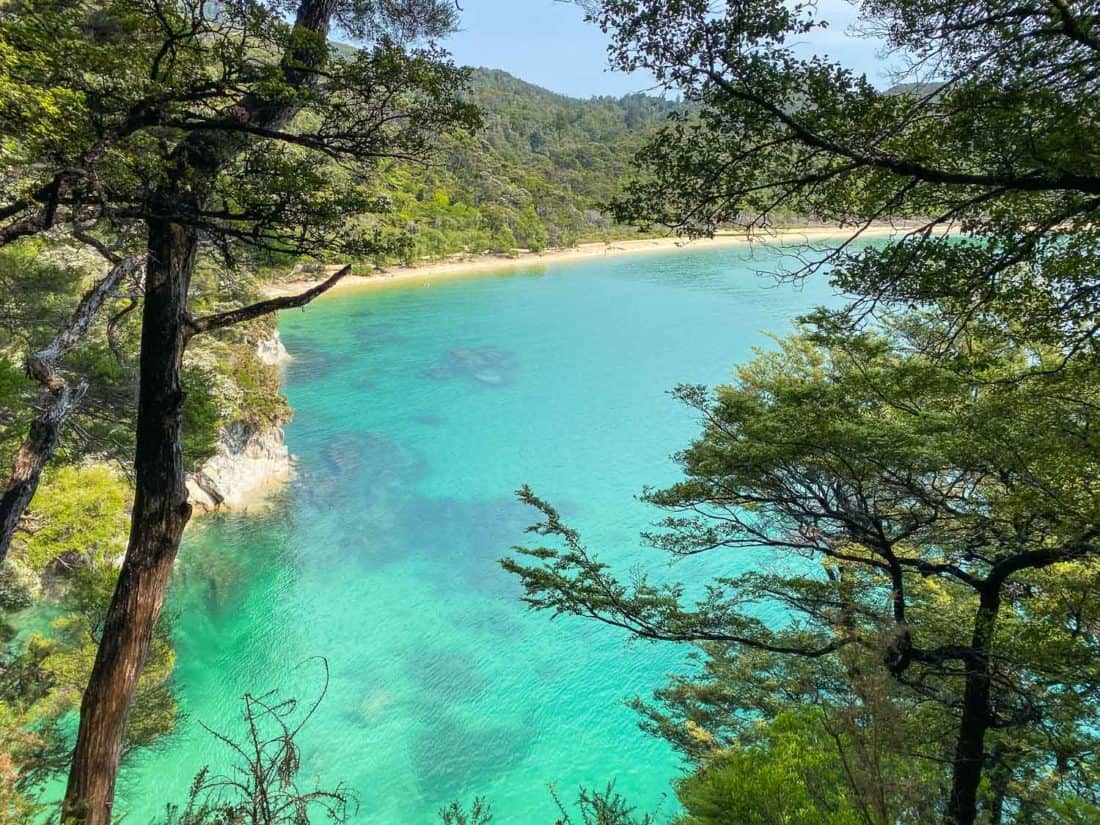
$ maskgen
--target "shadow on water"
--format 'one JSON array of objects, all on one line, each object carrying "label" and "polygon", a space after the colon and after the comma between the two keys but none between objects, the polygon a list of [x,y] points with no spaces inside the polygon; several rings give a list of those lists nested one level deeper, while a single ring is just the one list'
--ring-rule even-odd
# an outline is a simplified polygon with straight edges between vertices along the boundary
[{"label": "shadow on water", "polygon": [[493,498],[482,500],[465,500],[453,498],[417,497],[402,500],[398,530],[421,555],[437,559],[446,559],[446,565],[433,565],[434,577],[429,584],[451,591],[460,588],[483,595],[516,596],[518,585],[499,568],[498,559],[531,522],[531,513],[515,500],[508,498]]},{"label": "shadow on water", "polygon": [[475,700],[485,692],[487,680],[478,669],[476,663],[472,658],[455,651],[436,649],[419,649],[411,652],[405,665],[406,674],[418,685],[418,697],[425,703],[439,704],[444,707],[452,707]]},{"label": "shadow on water", "polygon": [[[171,581],[169,603],[175,603],[174,594],[179,593],[199,602],[212,618],[222,617],[231,614],[245,594],[256,586],[256,581],[264,571],[293,569],[295,562],[294,552],[285,540],[289,519],[287,505],[275,500],[262,514],[214,514],[202,516],[191,529],[181,556],[181,563]],[[249,547],[247,557],[226,552],[225,547]]]},{"label": "shadow on water", "polygon": [[322,341],[294,340],[292,357],[287,368],[288,379],[297,384],[307,384],[312,381],[320,381],[329,377],[338,370],[345,359],[340,353],[327,346]]},{"label": "shadow on water", "polygon": [[426,462],[405,449],[394,439],[372,431],[353,431],[336,434],[326,440],[317,451],[300,455],[301,471],[293,486],[293,494],[297,504],[323,510],[338,505],[366,505],[379,496],[385,495],[388,488],[397,486],[405,489],[423,479],[429,471]]}]

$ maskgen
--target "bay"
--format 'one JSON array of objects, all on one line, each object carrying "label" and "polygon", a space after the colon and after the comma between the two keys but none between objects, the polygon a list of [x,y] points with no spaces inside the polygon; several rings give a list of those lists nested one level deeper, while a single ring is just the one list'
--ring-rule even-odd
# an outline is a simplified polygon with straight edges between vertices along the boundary
[{"label": "bay", "polygon": [[131,759],[121,777],[117,810],[141,824],[184,798],[193,775],[204,765],[224,772],[232,755],[203,727],[240,737],[241,696],[274,690],[307,704],[327,685],[327,693],[300,736],[303,784],[344,782],[360,800],[355,823],[431,823],[449,800],[486,796],[500,823],[554,823],[557,811],[548,785],[568,800],[579,786],[614,786],[641,809],[674,813],[668,785],[682,767],[670,747],[642,732],[625,699],[646,695],[687,664],[683,648],[629,641],[614,628],[526,611],[517,585],[497,564],[537,517],[512,495],[525,482],[557,506],[602,559],[662,577],[737,571],[761,560],[748,553],[675,566],[640,542],[638,534],[660,515],[634,498],[643,487],[676,480],[671,454],[689,443],[699,422],[666,392],[679,383],[719,384],[773,334],[789,332],[791,318],[834,297],[821,275],[802,288],[775,284],[755,273],[781,265],[780,250],[760,246],[625,257],[518,269],[507,275],[342,292],[279,320],[291,361],[283,388],[296,413],[286,435],[297,462],[296,479],[265,514],[208,518],[188,534],[170,596],[178,656],[176,683],[185,721],[164,746]]}]

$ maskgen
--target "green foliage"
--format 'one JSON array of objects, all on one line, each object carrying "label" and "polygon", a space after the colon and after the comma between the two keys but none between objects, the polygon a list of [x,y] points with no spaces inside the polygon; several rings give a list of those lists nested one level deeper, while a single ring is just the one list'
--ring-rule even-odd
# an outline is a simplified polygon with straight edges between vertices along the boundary
[{"label": "green foliage", "polygon": [[[69,104],[60,118],[47,117],[58,106],[10,106],[0,140],[25,160],[5,184],[2,199],[23,222],[19,231],[39,232],[49,223],[92,225],[112,214],[111,234],[123,234],[153,214],[206,234],[231,259],[242,246],[277,254],[336,252],[346,255],[387,254],[401,243],[397,234],[382,232],[370,217],[389,206],[368,184],[380,157],[424,157],[440,132],[477,127],[477,110],[459,98],[467,76],[429,42],[454,22],[454,9],[440,1],[350,3],[334,12],[342,28],[367,32],[369,46],[342,51],[317,34],[291,24],[276,6],[223,4],[214,17],[199,3],[185,1],[152,7],[134,0],[113,0],[90,7],[23,1],[16,12],[5,13],[0,28],[0,73],[36,101],[64,98]],[[278,107],[284,116],[264,127],[223,117],[244,95],[256,106]],[[52,185],[68,192],[62,215],[44,204]],[[116,219],[124,204],[131,223],[123,228]],[[325,69],[304,79],[302,69]]]},{"label": "green foliage", "polygon": [[29,607],[36,603],[41,594],[40,571],[34,570],[21,558],[9,557],[0,569],[0,611],[18,611]]},{"label": "green foliage", "polygon": [[838,745],[814,711],[788,711],[771,721],[753,744],[732,749],[714,757],[712,762],[679,783],[677,793],[686,813],[676,820],[677,825],[724,825],[729,822],[744,825],[865,825],[866,820],[850,798],[849,784]]},{"label": "green foliage", "polygon": [[411,231],[411,244],[405,257],[408,262],[458,253],[509,252],[520,248],[538,252],[548,246],[571,246],[580,241],[597,239],[610,230],[623,235],[636,231],[628,226],[615,226],[602,210],[617,192],[628,171],[630,158],[646,136],[677,107],[665,100],[638,94],[620,98],[571,99],[523,82],[501,71],[478,69],[472,73],[468,99],[483,111],[484,126],[476,134],[443,137],[441,161],[426,168],[397,163],[387,166],[384,182],[394,210],[390,224]]},{"label": "green foliage", "polygon": [[234,762],[225,774],[215,774],[205,767],[196,775],[185,804],[167,804],[162,825],[308,825],[312,822],[348,822],[358,809],[355,797],[343,784],[328,789],[316,785],[311,789],[300,787],[300,752],[296,739],[321,702],[327,689],[328,674],[327,663],[321,660],[325,668],[325,685],[316,701],[303,710],[295,699],[280,699],[275,691],[261,695],[245,694],[243,710],[244,733],[239,740],[226,733],[205,729],[233,754]]},{"label": "green foliage", "polygon": [[[910,771],[896,758],[882,760],[883,804],[857,810],[866,821],[1031,822],[1092,817],[1099,790],[1094,757],[1100,678],[1097,670],[1100,446],[1095,435],[1098,386],[1097,250],[1100,41],[1096,4],[874,0],[860,5],[856,30],[880,36],[902,59],[905,84],[885,93],[835,60],[793,46],[830,22],[825,5],[754,0],[718,7],[707,0],[594,0],[583,4],[612,37],[611,62],[620,70],[646,69],[693,106],[651,137],[638,156],[639,172],[611,209],[618,219],[705,235],[731,223],[760,228],[787,212],[856,227],[886,218],[911,218],[920,227],[879,244],[847,244],[823,255],[807,250],[791,276],[825,271],[854,300],[842,310],[815,313],[803,334],[738,370],[736,382],[711,395],[702,387],[681,388],[678,395],[702,415],[704,434],[679,456],[685,480],[645,497],[670,515],[648,539],[674,556],[722,553],[731,572],[707,582],[670,583],[644,574],[621,580],[529,489],[520,494],[545,517],[533,530],[555,541],[504,564],[522,577],[531,605],[596,618],[646,638],[699,643],[707,654],[699,674],[674,680],[645,711],[649,725],[703,764],[714,750],[740,746],[755,720],[776,721],[792,703],[824,707],[826,719],[860,719],[889,745],[872,751],[939,768]],[[843,750],[869,752],[857,736]],[[784,749],[771,741],[764,762]]]},{"label": "green foliage", "polygon": [[237,389],[237,399],[233,411],[234,418],[242,420],[260,428],[290,421],[291,415],[290,407],[279,391],[281,380],[278,366],[261,362],[254,345],[249,344],[234,346],[229,354],[228,372]]},{"label": "green foliage", "polygon": [[[507,559],[504,566],[520,575],[533,607],[595,617],[646,638],[704,643],[710,657],[706,673],[676,684],[660,696],[667,708],[649,713],[654,727],[696,758],[741,740],[753,717],[776,718],[790,703],[819,703],[866,719],[888,747],[876,785],[889,791],[883,822],[920,821],[908,791],[928,786],[927,799],[938,799],[951,777],[943,773],[924,786],[894,757],[905,752],[930,764],[950,764],[955,741],[994,716],[997,726],[982,731],[990,765],[1004,769],[1005,781],[991,768],[983,805],[1040,809],[1062,793],[1095,786],[1093,720],[1100,700],[1100,603],[1097,599],[1100,447],[1088,414],[1100,392],[1100,372],[1088,364],[1061,365],[1059,355],[1040,346],[1026,350],[988,330],[957,344],[948,363],[922,352],[920,341],[941,335],[938,319],[900,318],[888,334],[850,334],[812,328],[738,369],[736,383],[711,394],[692,386],[678,392],[706,421],[703,435],[680,456],[685,480],[645,497],[672,514],[647,538],[674,557],[721,552],[739,572],[688,587],[637,575],[622,581],[590,552],[549,506],[525,490],[521,497],[542,510],[546,520],[534,529],[559,545],[529,548],[529,562]],[[972,689],[979,668],[988,668],[990,705],[974,719],[958,712],[959,698]],[[761,605],[782,605],[784,620],[761,616]]]},{"label": "green foliage", "polygon": [[[40,636],[32,635],[27,645],[36,646],[45,654],[41,662],[41,671],[49,676],[56,688],[49,698],[60,709],[71,711],[78,707],[98,648],[104,620],[117,578],[117,568],[112,564],[94,564],[78,568],[71,576],[59,605],[61,614],[52,621],[49,631]],[[170,681],[175,662],[175,654],[172,646],[170,617],[162,616],[155,627],[149,655],[140,676],[126,731],[124,755],[151,745],[174,729],[178,711]]]},{"label": "green foliage", "polygon": [[185,460],[189,466],[197,466],[214,454],[220,426],[224,421],[223,409],[225,405],[219,397],[220,386],[216,376],[205,370],[189,366],[183,370],[182,382],[188,397],[184,410],[183,438],[182,443]]},{"label": "green foliage", "polygon": [[[46,243],[36,238],[0,248],[0,465],[8,465],[17,446],[25,438],[34,406],[40,404],[42,388],[27,378],[22,364],[28,354],[48,344],[67,321],[92,279],[101,275],[102,263],[64,242]],[[127,427],[133,406],[137,343],[132,323],[123,318],[115,326],[111,341],[104,325],[95,326],[84,343],[60,365],[60,373],[71,388],[87,387],[83,405],[76,412],[60,451],[66,460],[76,462],[86,458],[129,460],[131,438]],[[126,305],[121,301],[109,301],[107,310],[114,313]]]},{"label": "green foliage", "polygon": [[[616,792],[613,784],[609,784],[601,791],[593,791],[581,786],[572,805],[566,805],[552,785],[549,790],[560,815],[555,821],[556,825],[654,825],[656,821],[652,815],[638,813],[635,807],[629,804],[628,800]],[[494,819],[490,806],[481,797],[474,799],[468,809],[455,801],[439,812],[441,825],[489,825]]]},{"label": "green foliage", "polygon": [[47,244],[41,241],[29,241],[0,249],[0,346],[41,346],[47,343],[76,304],[85,275],[82,267],[70,261],[58,260],[49,256]]},{"label": "green foliage", "polygon": [[[809,54],[792,46],[808,33],[829,27],[831,10],[813,3],[779,4],[765,0],[749,0],[717,12],[707,0],[593,0],[590,15],[612,34],[612,65],[622,70],[644,68],[695,105],[693,116],[678,118],[657,134],[638,155],[638,174],[612,210],[620,220],[667,225],[705,235],[730,222],[765,227],[776,213],[791,209],[802,216],[858,227],[875,220],[906,218],[918,221],[921,230],[902,233],[882,246],[847,246],[831,255],[809,259],[802,275],[827,266],[837,284],[851,294],[892,306],[933,305],[963,324],[975,317],[1068,347],[1073,353],[1095,355],[1097,292],[1095,269],[1100,183],[1099,41],[1096,3],[1010,3],[1003,0],[874,0],[860,4],[855,30],[878,36],[899,59],[903,84],[884,92],[831,56]],[[940,237],[946,227],[967,238],[963,245]]]},{"label": "green foliage", "polygon": [[128,528],[131,493],[129,486],[110,466],[103,464],[63,466],[50,471],[43,481],[34,500],[31,513],[32,531],[20,544],[19,551],[31,569],[40,572],[57,559],[68,567],[90,565],[110,567],[124,552]]},{"label": "green foliage", "polygon": [[613,784],[608,784],[602,791],[593,791],[584,787],[579,790],[574,807],[575,811],[571,812],[552,789],[551,790],[560,813],[559,825],[655,825],[655,820],[652,815],[638,813],[625,797],[615,791]]},{"label": "green foliage", "polygon": [[32,638],[16,651],[7,651],[4,668],[0,672],[0,824],[11,825],[28,822],[41,808],[34,802],[35,790],[46,780],[64,767],[67,757],[65,738],[62,731],[61,720],[65,712],[71,709],[65,701],[57,701],[56,682],[52,673],[42,667],[49,654],[49,645],[39,638]]},{"label": "green foliage", "polygon": [[[78,567],[69,574],[58,602],[49,612],[56,614],[45,630],[26,633],[16,640],[7,640],[4,665],[0,670],[0,823],[29,821],[18,817],[38,807],[34,802],[47,783],[68,769],[71,743],[65,722],[78,708],[94,658],[106,609],[118,575],[114,565],[98,563]],[[124,755],[152,745],[174,729],[179,711],[169,682],[174,665],[169,622],[163,618],[155,629],[150,656],[139,680],[124,744]]]},{"label": "green foliage", "polygon": [[456,801],[440,811],[439,814],[442,825],[489,825],[493,820],[491,809],[483,799],[479,797],[473,800],[468,811]]}]

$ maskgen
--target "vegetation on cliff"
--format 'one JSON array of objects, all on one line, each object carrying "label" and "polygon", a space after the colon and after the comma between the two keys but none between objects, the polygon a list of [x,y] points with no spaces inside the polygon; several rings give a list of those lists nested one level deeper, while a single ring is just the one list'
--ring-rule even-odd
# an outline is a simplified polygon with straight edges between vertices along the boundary
[{"label": "vegetation on cliff", "polygon": [[455,253],[510,252],[516,249],[538,250],[636,233],[634,227],[614,223],[605,210],[627,175],[631,158],[647,136],[679,107],[662,98],[638,94],[619,98],[570,99],[529,84],[502,72],[476,68],[471,75],[468,98],[483,111],[484,126],[474,134],[446,137],[441,157],[427,167],[393,163],[385,176],[394,205],[393,219],[413,234],[407,260],[440,257]]}]

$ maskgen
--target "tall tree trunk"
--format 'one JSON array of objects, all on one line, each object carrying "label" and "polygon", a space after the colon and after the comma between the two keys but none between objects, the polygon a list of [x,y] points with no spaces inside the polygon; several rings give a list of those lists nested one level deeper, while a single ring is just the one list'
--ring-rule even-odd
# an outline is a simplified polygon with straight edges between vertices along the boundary
[{"label": "tall tree trunk", "polygon": [[[142,324],[140,377],[135,464],[136,489],[128,548],[104,626],[95,662],[82,702],[80,725],[62,811],[64,825],[109,825],[126,719],[161,608],[168,579],[190,513],[181,448],[183,395],[180,378],[182,359],[189,336],[198,331],[187,315],[187,294],[196,253],[197,239],[180,226],[150,217],[148,243],[149,260]],[[196,208],[202,206],[219,171],[248,144],[242,135],[194,133],[173,153],[179,166],[177,188],[152,197],[152,202],[185,198]],[[227,118],[269,129],[289,122],[299,110],[296,103],[249,94],[225,111]],[[285,79],[297,88],[312,83],[327,56],[306,37],[292,43],[281,64]],[[294,27],[326,38],[338,0],[300,0]]]},{"label": "tall tree trunk", "polygon": [[985,737],[989,727],[991,714],[990,694],[991,684],[990,652],[1000,603],[1000,585],[987,582],[981,593],[971,641],[972,658],[967,665],[962,713],[955,752],[951,795],[948,803],[947,818],[948,825],[973,825],[977,816],[977,797],[985,760]]},{"label": "tall tree trunk", "polygon": [[102,637],[81,707],[81,719],[63,807],[63,822],[85,825],[110,825],[115,781],[123,743],[126,717],[147,655],[153,630],[161,611],[167,581],[190,513],[181,448],[183,394],[180,373],[187,338],[186,297],[196,252],[196,239],[178,226],[150,220],[148,243],[149,255],[142,323],[139,393],[134,470],[136,486],[128,548],[103,628]]}]

